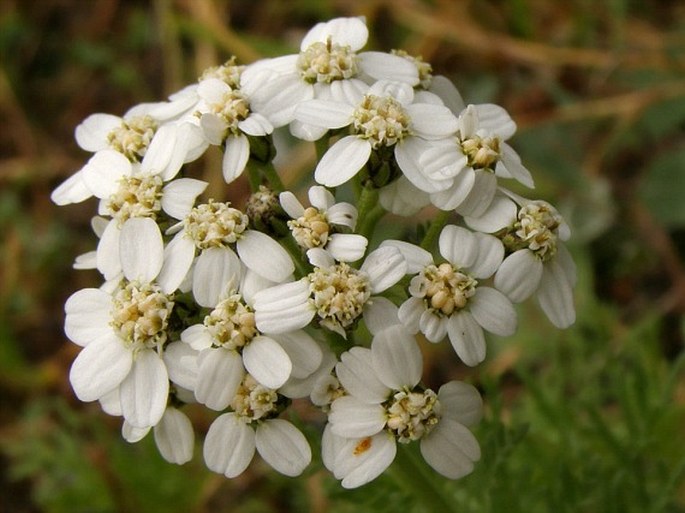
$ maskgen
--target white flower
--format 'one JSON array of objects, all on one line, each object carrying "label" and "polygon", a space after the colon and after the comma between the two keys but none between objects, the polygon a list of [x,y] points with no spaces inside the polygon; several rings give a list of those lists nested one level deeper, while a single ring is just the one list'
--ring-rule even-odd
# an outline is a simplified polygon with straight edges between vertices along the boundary
[{"label": "white flower", "polygon": [[405,443],[420,441],[420,451],[429,465],[445,476],[454,479],[464,476],[472,471],[474,462],[481,457],[478,443],[467,427],[480,420],[482,404],[480,396],[473,386],[453,381],[442,386],[437,393],[419,386],[422,369],[421,353],[413,337],[399,324],[381,330],[375,335],[370,349],[356,347],[341,355],[341,361],[336,367],[337,374],[348,395],[336,399],[332,404],[327,428],[322,441],[322,455],[324,463],[342,483],[344,488],[355,488],[373,480],[393,462],[396,451],[396,442]]},{"label": "white flower", "polygon": [[254,299],[255,317],[258,329],[270,333],[281,333],[303,328],[315,318],[318,324],[345,337],[346,331],[362,316],[375,309],[373,295],[381,293],[396,283],[405,275],[406,263],[400,252],[391,246],[375,250],[367,256],[359,269],[355,269],[344,262],[337,263],[326,251],[316,248],[309,250],[308,255],[315,265],[314,271],[298,281],[281,284],[258,292]]},{"label": "white flower", "polygon": [[224,153],[222,168],[225,183],[230,183],[241,175],[244,170],[250,155],[250,144],[247,136],[263,136],[269,134],[273,131],[273,126],[264,116],[251,109],[249,90],[232,88],[225,81],[218,78],[208,78],[199,82],[198,93],[202,101],[197,110],[200,117],[200,125],[207,140],[214,145],[223,145]]},{"label": "white flower", "polygon": [[429,140],[440,140],[454,135],[458,127],[457,120],[448,108],[441,104],[437,97],[430,103],[424,100],[425,96],[417,97],[412,87],[406,83],[379,81],[369,88],[360,101],[348,102],[316,99],[304,102],[297,106],[295,115],[301,122],[328,129],[350,126],[353,134],[341,138],[330,147],[319,162],[315,171],[315,180],[322,185],[333,187],[343,184],[357,174],[367,163],[373,151],[391,151],[401,171],[411,180],[411,176],[416,173],[416,163]]},{"label": "white flower", "polygon": [[[318,345],[311,337],[301,330],[272,336],[259,331],[255,325],[254,310],[250,305],[254,289],[255,277],[251,271],[244,271],[239,260],[233,253],[214,248],[205,252],[211,259],[205,259],[196,269],[197,278],[195,284],[204,290],[199,294],[201,305],[212,309],[204,318],[202,323],[190,326],[181,333],[181,339],[199,353],[197,359],[197,378],[193,388],[197,401],[215,410],[223,410],[229,405],[247,371],[262,385],[272,389],[280,388],[291,375],[304,379],[319,367],[323,355]],[[258,288],[274,284],[259,280]]]},{"label": "white flower", "polygon": [[[154,439],[159,452],[166,461],[180,465],[186,463],[191,460],[193,456],[195,439],[192,425],[188,417],[180,410],[172,406],[168,406],[159,422],[152,427]],[[150,427],[136,428],[124,420],[122,428],[122,437],[130,443],[135,443],[141,440],[149,433]]]},{"label": "white flower", "polygon": [[[380,52],[357,52],[367,43],[368,31],[363,18],[337,18],[314,26],[304,37],[300,46],[300,53],[256,62],[244,72],[251,77],[268,74],[270,79],[255,92],[253,100],[260,112],[267,116],[276,128],[294,121],[294,111],[298,102],[314,98],[329,99],[336,101],[359,100],[367,88],[367,77],[405,82],[412,86],[418,83],[418,75],[415,67],[401,57]],[[290,129],[298,136],[310,140],[318,139],[326,131],[294,122]]]},{"label": "white flower", "polygon": [[[533,181],[529,171],[522,165],[519,156],[505,141],[515,133],[516,125],[503,108],[493,104],[467,105],[459,116],[459,130],[455,139],[434,144],[423,152],[418,162],[419,173],[414,177],[414,185],[430,193],[432,203],[444,210],[456,209],[462,215],[477,216],[485,211],[494,197],[497,187],[497,177],[513,178],[528,187],[533,187]],[[438,177],[445,179],[440,190],[429,190],[424,183],[425,179]]]},{"label": "white flower", "polygon": [[[96,158],[101,152],[115,152],[121,155],[130,163],[140,163],[147,159],[147,167],[154,166],[156,174],[162,174],[166,180],[173,178],[183,163],[196,159],[204,149],[198,127],[187,123],[162,123],[159,117],[153,115],[154,109],[161,104],[141,104],[130,110],[123,118],[107,114],[93,114],[76,128],[76,142],[84,149],[95,153],[90,162],[66,180],[53,191],[51,198],[56,204],[61,205],[81,202],[93,196],[99,188],[97,183],[93,183],[92,176],[88,179],[86,170],[93,160],[95,165],[101,161]],[[99,176],[106,175],[106,170],[100,166]]]},{"label": "white flower", "polygon": [[577,280],[575,263],[563,242],[570,237],[570,229],[554,207],[545,201],[525,199],[506,191],[508,197],[503,194],[497,197],[489,209],[479,218],[466,218],[466,222],[471,226],[490,231],[503,242],[506,255],[495,276],[494,285],[514,302],[520,302],[535,295],[542,309],[553,324],[559,328],[566,328],[575,322],[575,309],[573,299],[573,288]]},{"label": "white flower", "polygon": [[399,319],[414,333],[421,331],[430,342],[438,342],[448,336],[458,356],[470,367],[483,361],[486,351],[483,329],[501,336],[511,335],[515,331],[517,322],[516,313],[509,299],[496,289],[479,284],[478,280],[489,278],[498,269],[504,254],[502,243],[493,236],[474,232],[449,224],[442,230],[439,240],[439,249],[446,262],[436,265],[430,253],[416,246],[400,241],[387,241],[383,244],[399,248],[409,263],[409,273],[418,273],[412,278],[409,288],[410,298],[399,307]]},{"label": "white flower", "polygon": [[305,209],[297,199],[294,194],[288,191],[281,193],[279,197],[281,205],[285,211],[292,219],[288,224],[292,234],[299,246],[306,250],[319,247],[327,250],[336,260],[350,262],[357,260],[363,256],[368,242],[366,238],[357,234],[335,233],[342,227],[354,230],[357,218],[357,211],[354,206],[346,202],[336,203],[332,194],[322,186],[314,186],[309,189],[309,199],[312,206]]},{"label": "white flower", "polygon": [[[211,200],[188,210],[182,221],[170,229],[168,233],[178,232],[168,244],[165,266],[161,273],[171,283],[177,286],[182,283],[192,266],[195,259],[195,254],[199,252],[193,277],[193,290],[196,300],[203,306],[213,306],[204,299],[211,287],[225,287],[228,282],[221,282],[211,278],[213,258],[222,258],[216,254],[225,252],[230,260],[240,260],[250,269],[267,280],[277,283],[283,282],[294,272],[294,263],[283,247],[269,236],[256,230],[248,229],[248,217],[239,210],[231,207],[229,203],[222,203]],[[206,272],[208,277],[195,278]],[[238,255],[232,250],[233,245]],[[209,296],[216,297],[216,293]]]},{"label": "white flower", "polygon": [[137,218],[129,221],[122,229],[120,240],[120,251],[124,280],[110,293],[100,289],[83,289],[73,294],[66,303],[65,331],[68,337],[83,348],[73,363],[70,372],[70,380],[77,397],[85,402],[97,400],[116,389],[119,391],[121,412],[128,423],[138,429],[156,425],[165,411],[169,387],[168,374],[162,356],[162,349],[167,339],[167,324],[174,305],[173,298],[164,293],[162,284],[156,281],[163,262],[163,242],[157,224],[149,218]]},{"label": "white flower", "polygon": [[100,198],[99,213],[113,217],[102,233],[97,250],[97,268],[108,280],[117,276],[121,271],[118,247],[122,226],[131,218],[148,218],[155,219],[163,212],[174,218],[182,218],[189,212],[198,195],[202,193],[208,184],[199,180],[188,178],[181,178],[165,183],[176,175],[182,163],[177,161],[178,167],[165,167],[168,157],[163,156],[161,152],[148,152],[142,164],[132,163],[119,153],[108,149],[97,153],[82,170],[83,180],[96,197]]},{"label": "white flower", "polygon": [[302,473],[311,460],[311,450],[304,436],[293,424],[283,419],[275,418],[280,412],[279,402],[280,398],[278,391],[262,386],[247,373],[231,402],[231,412],[222,414],[214,420],[208,431],[203,447],[204,459],[209,469],[230,478],[238,476],[245,470],[252,460],[256,449],[264,460],[277,471],[288,476],[296,476]]}]

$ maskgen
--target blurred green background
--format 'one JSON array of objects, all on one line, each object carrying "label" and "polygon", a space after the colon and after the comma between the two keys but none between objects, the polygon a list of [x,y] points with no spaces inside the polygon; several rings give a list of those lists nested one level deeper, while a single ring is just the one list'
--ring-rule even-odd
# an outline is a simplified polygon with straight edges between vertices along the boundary
[{"label": "blurred green background", "polygon": [[[434,385],[455,377],[475,383],[485,395],[486,416],[476,430],[484,455],[473,474],[457,482],[446,481],[427,469],[425,476],[452,498],[457,512],[685,512],[685,377],[683,365],[685,286],[685,3],[678,0],[430,0],[235,0],[0,0],[0,512],[273,512],[422,511],[422,506],[389,473],[360,490],[346,492],[316,464],[299,480],[275,475],[257,460],[242,477],[231,481],[204,470],[200,449],[192,462],[180,468],[163,462],[150,438],[132,446],[121,440],[119,421],[75,400],[66,375],[78,348],[66,340],[62,330],[64,300],[77,289],[100,284],[96,274],[70,269],[74,257],[95,247],[89,224],[95,202],[58,208],[48,200],[51,190],[88,160],[73,140],[73,128],[91,112],[121,114],[135,103],[160,100],[196,79],[202,70],[236,54],[242,63],[296,51],[302,35],[316,22],[343,15],[365,15],[371,30],[371,49],[403,48],[432,62],[435,72],[451,77],[469,103],[496,102],[507,108],[520,127],[512,142],[537,181],[535,196],[553,202],[569,220],[574,234],[571,245],[581,276],[577,291],[578,322],[566,332],[554,329],[534,305],[522,305],[520,327],[516,337],[490,340],[486,363],[474,369],[464,368],[445,345],[427,347],[427,380]],[[286,183],[295,183],[311,169],[311,149],[304,144],[284,169]],[[202,172],[221,188],[217,162],[209,158]],[[193,420],[200,435],[212,419],[197,411]],[[239,183],[227,196],[241,193]]]}]

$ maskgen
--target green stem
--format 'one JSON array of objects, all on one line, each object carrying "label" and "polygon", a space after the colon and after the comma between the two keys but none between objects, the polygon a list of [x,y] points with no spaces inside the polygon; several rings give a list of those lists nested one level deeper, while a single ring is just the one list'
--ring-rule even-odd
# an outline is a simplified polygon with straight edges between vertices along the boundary
[{"label": "green stem", "polygon": [[371,219],[371,212],[378,206],[378,190],[370,186],[365,186],[362,190],[358,202],[358,219],[360,220],[356,231],[361,235],[369,238],[375,227],[375,224],[378,219]]},{"label": "green stem", "polygon": [[308,275],[313,270],[309,263],[305,261],[301,249],[290,235],[280,239],[281,243],[293,259],[296,269],[296,276],[298,279]]},{"label": "green stem", "polygon": [[455,512],[459,509],[453,498],[447,495],[441,485],[442,479],[437,479],[427,474],[424,460],[419,460],[413,452],[413,448],[406,444],[398,444],[398,450],[394,462],[388,470],[391,476],[396,480],[403,490],[408,492],[426,512]]},{"label": "green stem", "polygon": [[246,167],[248,179],[250,186],[251,191],[254,193],[258,191],[261,184],[260,167],[260,163],[255,161],[251,158],[247,161]]},{"label": "green stem", "polygon": [[320,138],[314,142],[317,162],[320,162],[324,154],[328,150],[329,144],[329,136],[325,136]]},{"label": "green stem", "polygon": [[285,188],[279,175],[272,162],[267,163],[263,164],[262,169],[263,172],[270,185],[272,190],[277,193],[283,192]]},{"label": "green stem", "polygon": [[419,246],[424,249],[430,250],[434,242],[438,237],[441,231],[446,224],[451,214],[451,211],[446,211],[440,210],[438,214],[432,220],[429,228]]}]

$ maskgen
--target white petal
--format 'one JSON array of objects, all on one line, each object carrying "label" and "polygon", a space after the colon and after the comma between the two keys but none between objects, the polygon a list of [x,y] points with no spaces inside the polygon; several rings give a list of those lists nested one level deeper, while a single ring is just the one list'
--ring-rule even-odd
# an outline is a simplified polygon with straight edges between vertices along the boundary
[{"label": "white petal", "polygon": [[120,396],[123,416],[132,426],[142,428],[156,425],[162,417],[167,404],[169,387],[168,374],[163,359],[154,351],[147,348],[138,352],[134,359],[131,371],[123,381],[120,388]]},{"label": "white petal", "polygon": [[198,373],[198,352],[189,345],[180,341],[175,341],[166,346],[163,353],[163,359],[166,366],[169,378],[175,384],[188,390],[194,390],[196,386]]},{"label": "white petal", "polygon": [[398,316],[403,325],[409,329],[411,333],[417,333],[420,328],[420,320],[425,310],[424,304],[422,299],[413,297],[410,297],[399,307]]},{"label": "white petal", "polygon": [[505,109],[498,105],[494,104],[480,104],[472,106],[477,114],[478,122],[478,128],[498,136],[504,140],[509,138],[516,132],[516,125]]},{"label": "white petal", "polygon": [[516,331],[517,321],[516,312],[510,300],[503,294],[497,290],[489,287],[478,287],[475,294],[469,301],[470,311],[476,321],[486,330],[492,333],[502,336],[510,336]]},{"label": "white petal", "polygon": [[439,246],[440,254],[454,266],[457,268],[468,268],[473,265],[478,255],[479,246],[478,241],[474,234],[467,229],[453,225],[448,225],[443,228],[439,238]]},{"label": "white petal", "polygon": [[207,78],[199,82],[197,89],[197,94],[208,103],[223,103],[225,95],[231,91],[230,86],[223,81],[217,78]]},{"label": "white petal", "polygon": [[451,381],[441,386],[438,392],[438,399],[441,405],[443,417],[449,417],[468,427],[472,426],[478,423],[482,417],[483,413],[483,402],[481,396],[476,388],[472,385],[458,381]]},{"label": "white petal", "polygon": [[419,212],[422,208],[430,203],[428,194],[414,186],[405,176],[401,176],[399,179],[381,189],[379,195],[379,202],[385,209],[394,214],[404,216],[412,216]]},{"label": "white petal", "polygon": [[326,248],[337,261],[344,262],[353,262],[362,258],[366,250],[369,241],[363,236],[355,234],[343,234],[337,233],[330,236]]},{"label": "white petal", "polygon": [[137,280],[143,283],[150,283],[155,279],[161,270],[163,264],[164,246],[162,236],[157,223],[150,218],[131,218],[124,223],[121,229],[119,244],[120,258],[124,275],[129,281]]},{"label": "white petal", "polygon": [[120,385],[131,369],[133,360],[131,351],[126,348],[121,340],[112,332],[110,335],[94,340],[82,349],[74,361],[70,370],[69,379],[76,395],[81,401],[88,402],[96,400]]},{"label": "white petal", "polygon": [[388,387],[395,390],[400,390],[405,387],[412,388],[420,381],[423,362],[420,350],[413,335],[408,334],[403,326],[397,325],[386,329],[374,336],[371,348],[373,366],[380,381]]},{"label": "white petal", "polygon": [[329,268],[335,265],[335,260],[332,254],[328,251],[321,248],[312,248],[306,251],[307,258],[309,262],[313,267],[325,269]]},{"label": "white petal", "polygon": [[431,194],[430,199],[433,204],[439,208],[446,211],[457,209],[468,197],[475,183],[476,173],[470,168],[463,168],[454,178],[451,185],[447,189]]},{"label": "white petal", "polygon": [[249,158],[250,148],[249,142],[246,136],[242,134],[227,137],[226,140],[222,164],[222,168],[224,180],[228,185],[242,174]]},{"label": "white petal", "polygon": [[122,269],[119,253],[119,243],[121,231],[116,220],[111,220],[108,224],[103,233],[98,244],[96,258],[97,268],[103,275],[106,280],[111,280],[121,273]]},{"label": "white petal", "polygon": [[148,147],[142,160],[140,170],[144,173],[161,176],[164,181],[172,179],[179,171],[184,161],[187,151],[187,139],[183,137],[184,133],[180,133],[181,127],[176,124],[167,124],[159,127]]},{"label": "white petal", "polygon": [[224,475],[229,478],[237,477],[248,467],[254,455],[255,447],[255,434],[252,428],[242,421],[236,413],[226,413],[214,420],[207,433],[203,448],[204,461],[210,470]]},{"label": "white petal", "polygon": [[96,152],[108,147],[107,137],[110,132],[122,124],[122,118],[109,114],[97,113],[89,116],[76,127],[75,134],[75,138],[78,145],[83,149],[90,152]]},{"label": "white petal", "polygon": [[190,212],[198,196],[206,189],[209,184],[207,182],[190,178],[181,178],[170,182],[164,187],[161,202],[163,210],[172,217],[176,219],[184,219]]},{"label": "white petal", "polygon": [[311,461],[311,450],[307,441],[302,433],[291,423],[282,419],[271,419],[264,422],[257,427],[255,439],[257,450],[262,458],[276,470],[282,474],[293,477],[300,475]]},{"label": "white petal", "polygon": [[493,172],[481,170],[476,170],[474,184],[465,200],[455,210],[463,216],[478,217],[484,214],[489,207],[494,197],[497,190],[497,178]]},{"label": "white petal", "polygon": [[527,249],[521,249],[506,257],[500,266],[495,276],[494,283],[495,287],[502,292],[512,301],[517,303],[523,301],[529,297],[538,289],[543,271],[543,265],[531,251]]},{"label": "white petal", "polygon": [[292,363],[288,355],[285,351],[277,342],[270,338],[265,336],[257,336],[248,345],[244,347],[242,354],[243,358],[243,363],[247,371],[260,383],[268,388],[276,389],[285,383],[290,376],[292,368]]},{"label": "white petal", "polygon": [[517,211],[517,206],[513,201],[505,196],[499,195],[494,198],[486,211],[478,217],[465,216],[465,222],[471,229],[486,233],[493,233],[511,225],[516,221]]},{"label": "white petal", "polygon": [[568,327],[574,323],[576,318],[573,296],[573,290],[565,272],[556,260],[550,260],[544,266],[542,277],[540,283],[540,287],[537,293],[538,302],[549,319],[558,328],[563,329]]},{"label": "white petal", "polygon": [[200,125],[205,138],[211,145],[220,146],[223,142],[227,127],[226,122],[217,115],[212,113],[203,113],[200,119]]},{"label": "white petal", "polygon": [[451,479],[457,479],[471,473],[474,467],[473,463],[480,459],[480,449],[477,441],[471,432],[464,426],[455,420],[448,418],[442,418],[434,430],[420,442],[421,453],[428,464],[439,473]]},{"label": "white petal", "polygon": [[202,351],[198,357],[198,377],[195,389],[195,396],[197,401],[211,409],[218,411],[225,409],[234,397],[244,376],[244,370],[241,357],[236,351],[219,348],[211,348]]},{"label": "white petal", "polygon": [[102,396],[98,400],[103,411],[109,415],[114,416],[122,416],[121,408],[120,397],[118,388],[114,388],[113,390]]},{"label": "white petal", "polygon": [[134,427],[124,419],[121,432],[122,436],[127,442],[132,443],[136,443],[141,440],[147,435],[151,428],[150,426],[142,428]]},{"label": "white petal", "polygon": [[200,306],[212,308],[218,304],[230,290],[236,290],[239,285],[241,268],[240,261],[235,253],[229,248],[210,248],[203,251],[197,259],[193,275],[193,296]]},{"label": "white petal", "polygon": [[481,327],[469,312],[465,311],[460,312],[452,315],[447,322],[447,327],[450,341],[455,351],[461,360],[468,366],[474,366],[483,361],[486,353],[486,346],[483,331]]},{"label": "white petal", "polygon": [[81,171],[78,171],[61,183],[58,187],[53,190],[50,197],[53,202],[60,206],[84,201],[94,195],[86,185],[83,179]]},{"label": "white petal", "polygon": [[108,198],[117,191],[119,185],[119,181],[123,176],[131,174],[131,164],[125,156],[113,150],[103,150],[97,152],[82,169],[82,177],[87,188],[98,198]]},{"label": "white petal", "polygon": [[478,255],[475,261],[469,269],[469,273],[476,278],[483,279],[488,278],[494,274],[502,262],[504,255],[504,247],[501,241],[497,238],[493,236],[481,233],[473,233],[478,243]]},{"label": "white petal", "polygon": [[354,107],[346,103],[343,103],[313,99],[298,104],[295,110],[295,117],[299,122],[329,129],[336,129],[351,125]]},{"label": "white petal", "polygon": [[155,426],[153,433],[158,450],[164,459],[171,463],[178,464],[183,464],[191,460],[193,455],[194,441],[194,433],[192,425],[188,417],[176,408],[170,407],[166,410],[159,424]]},{"label": "white petal", "polygon": [[367,162],[370,156],[372,148],[369,142],[354,135],[350,135],[342,138],[329,148],[319,162],[315,170],[315,177],[316,182],[329,187],[335,187],[346,182],[358,173]]},{"label": "white petal", "polygon": [[201,351],[212,346],[214,339],[204,324],[194,324],[182,331],[180,336],[182,341],[194,350],[197,351]]},{"label": "white petal", "polygon": [[71,341],[81,346],[85,346],[91,342],[112,333],[111,321],[112,297],[100,289],[88,288],[77,291],[68,298],[65,305],[65,333]]},{"label": "white petal", "polygon": [[300,202],[297,198],[291,191],[285,191],[279,194],[279,201],[283,209],[292,219],[296,219],[300,217],[304,214],[304,208]]},{"label": "white petal", "polygon": [[369,276],[372,294],[377,294],[387,289],[398,282],[406,273],[407,264],[403,256],[397,248],[390,246],[385,246],[375,250],[368,255],[361,267],[361,271],[366,272]]},{"label": "white petal", "polygon": [[530,172],[521,164],[521,160],[517,153],[506,143],[501,143],[501,150],[502,154],[501,159],[497,166],[497,171],[499,172],[500,165],[504,166],[507,172],[510,176],[529,188],[534,188],[534,182]]},{"label": "white petal", "polygon": [[[390,389],[379,380],[376,369],[373,365],[370,350],[362,347],[353,347],[348,351],[343,353],[340,358],[340,362],[336,366],[336,373],[341,383],[348,393],[355,397],[358,400],[367,403],[377,404],[385,400],[390,393]],[[361,434],[357,436],[365,436]]]},{"label": "white petal", "polygon": [[386,240],[381,243],[381,247],[390,246],[397,248],[401,253],[407,263],[406,274],[417,274],[434,261],[431,253],[417,245],[399,240]]},{"label": "white petal", "polygon": [[294,137],[305,141],[317,141],[323,137],[327,132],[329,128],[304,123],[294,118],[289,125],[289,131]]},{"label": "white petal", "polygon": [[335,400],[331,405],[331,409],[329,415],[329,421],[332,426],[332,432],[338,435],[349,438],[355,438],[371,436],[381,431],[385,425],[386,421],[384,408],[379,404],[363,403],[356,398],[351,396],[344,396]]},{"label": "white petal", "polygon": [[425,139],[439,139],[446,138],[457,132],[458,126],[457,119],[447,107],[440,105],[421,104],[417,103],[405,107],[411,121],[411,125],[416,135]]},{"label": "white petal", "polygon": [[333,42],[343,46],[350,46],[351,51],[356,51],[362,48],[366,44],[368,37],[368,30],[363,18],[359,17],[341,17],[317,24],[309,30],[301,42],[300,50],[304,51],[312,44],[316,42],[327,42],[329,36]]},{"label": "white petal", "polygon": [[413,86],[419,83],[418,71],[415,65],[409,61],[401,57],[382,52],[368,51],[359,54],[360,61],[360,66],[364,72],[375,79],[402,82]]},{"label": "white petal", "polygon": [[312,337],[302,330],[280,334],[273,337],[286,352],[292,364],[292,369],[291,376],[300,379],[307,377],[316,371],[322,363],[323,353],[318,343]]},{"label": "white petal", "polygon": [[183,282],[192,266],[193,261],[195,257],[195,246],[192,240],[187,237],[182,233],[179,233],[168,243],[164,250],[164,259],[162,268],[157,278],[157,282],[161,287],[164,293],[170,294],[178,289]]},{"label": "white petal", "polygon": [[243,274],[239,289],[244,301],[248,305],[252,306],[254,302],[254,296],[260,291],[275,286],[277,284],[263,277],[251,270],[243,267]]},{"label": "white petal", "polygon": [[251,106],[253,110],[265,116],[272,124],[276,128],[286,125],[294,119],[295,108],[299,102],[308,100],[313,97],[313,86],[301,80],[299,73],[290,73],[279,77],[275,77],[262,87],[258,95],[252,97]]},{"label": "white petal", "polygon": [[439,316],[424,307],[419,320],[419,326],[420,330],[430,342],[436,343],[442,341],[447,334],[447,325],[448,319]]},{"label": "white petal", "polygon": [[282,282],[294,272],[294,264],[287,252],[280,244],[266,234],[253,230],[246,230],[238,241],[236,247],[238,254],[245,265],[252,270],[269,280],[278,283]]},{"label": "white petal", "polygon": [[267,118],[256,112],[252,112],[248,118],[239,122],[238,127],[244,133],[251,136],[263,136],[272,133],[274,128]]},{"label": "white petal", "polygon": [[280,284],[258,292],[255,296],[254,301],[254,308],[258,311],[275,311],[301,305],[306,302],[310,294],[309,289],[309,285],[307,280],[299,280],[297,281]]},{"label": "white petal", "polygon": [[425,171],[424,167],[420,161],[423,152],[427,151],[430,146],[428,142],[416,137],[412,137],[404,140],[395,146],[394,154],[398,165],[406,178],[417,188],[427,193],[435,193],[447,189],[452,183],[452,176],[450,175],[442,179],[435,176],[428,176]]},{"label": "white petal", "polygon": [[[356,78],[333,81],[330,85],[325,84],[328,95],[332,101],[341,102],[351,105],[358,105],[362,100],[369,87],[365,82]],[[328,99],[317,91],[315,97],[323,99]]]},{"label": "white petal", "polygon": [[577,270],[571,254],[565,245],[557,242],[557,250],[556,259],[563,270],[571,286],[575,286],[577,279]]},{"label": "white petal", "polygon": [[331,206],[326,212],[326,216],[329,222],[330,223],[349,227],[350,229],[354,230],[357,221],[358,213],[356,208],[352,205],[346,202],[342,202]]},{"label": "white petal", "polygon": [[444,76],[438,75],[437,76],[433,76],[429,90],[433,93],[439,96],[446,106],[457,116],[465,107],[465,104],[459,92],[452,82]]},{"label": "white petal", "polygon": [[365,305],[363,313],[364,321],[370,333],[375,335],[387,328],[400,324],[398,313],[398,307],[392,303],[389,299],[380,296],[375,298],[371,304]]},{"label": "white petal", "polygon": [[378,80],[368,89],[368,94],[384,97],[385,96],[389,96],[397,100],[405,107],[409,105],[413,102],[415,96],[413,87],[408,83],[389,80]]},{"label": "white petal", "polygon": [[382,432],[370,437],[350,440],[336,458],[336,470],[343,474],[342,487],[349,489],[356,488],[373,480],[386,470],[395,459],[397,448],[395,440],[389,433]]}]

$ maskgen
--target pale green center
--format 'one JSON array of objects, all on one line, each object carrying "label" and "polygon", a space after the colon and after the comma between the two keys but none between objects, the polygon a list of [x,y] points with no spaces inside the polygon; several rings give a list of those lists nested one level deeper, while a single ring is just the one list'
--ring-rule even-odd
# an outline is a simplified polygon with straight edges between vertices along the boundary
[{"label": "pale green center", "polygon": [[135,351],[145,348],[152,348],[160,346],[167,340],[167,330],[168,320],[174,305],[173,298],[163,293],[160,287],[154,284],[133,282],[127,282],[113,294],[113,307],[111,313],[112,319],[111,324],[121,339],[125,342],[126,346]]},{"label": "pale green center", "polygon": [[228,203],[221,203],[210,200],[208,203],[200,205],[192,209],[190,213],[184,220],[184,227],[186,235],[192,239],[198,249],[207,249],[213,247],[223,247],[236,242],[248,226],[248,217],[238,210],[230,207]]},{"label": "pale green center", "polygon": [[314,305],[320,320],[320,325],[344,335],[344,330],[351,325],[362,314],[363,308],[370,296],[370,282],[367,274],[351,267],[345,263],[340,263],[328,268],[317,268],[309,275],[310,287]]},{"label": "pale green center", "polygon": [[239,133],[238,124],[249,116],[250,112],[250,106],[248,101],[244,94],[238,90],[231,90],[224,93],[221,101],[209,105],[210,111],[220,117],[226,124],[226,135],[231,134],[236,135]]},{"label": "pale green center", "polygon": [[432,390],[428,389],[422,392],[403,390],[398,392],[387,402],[386,409],[387,421],[386,425],[395,436],[398,442],[405,443],[417,440],[428,434],[435,426],[439,422],[441,409],[437,396]]},{"label": "pale green center", "polygon": [[121,125],[108,132],[107,139],[111,148],[126,156],[132,162],[139,162],[145,154],[148,147],[158,127],[157,122],[151,117],[147,115],[134,117],[128,120],[122,120]]},{"label": "pale green center", "polygon": [[396,55],[405,59],[414,64],[417,69],[419,77],[419,86],[423,89],[429,89],[433,76],[432,74],[433,70],[431,64],[427,62],[425,62],[421,56],[414,56],[403,50],[399,49],[393,49],[390,54]]},{"label": "pale green center", "polygon": [[461,141],[461,146],[463,154],[467,157],[469,166],[475,169],[487,169],[494,170],[496,164],[500,159],[500,140],[496,137],[482,137],[478,135],[474,135]]},{"label": "pale green center", "polygon": [[374,149],[384,146],[391,146],[401,140],[409,134],[410,119],[401,103],[392,97],[388,96],[381,97],[373,95],[366,95],[359,106],[358,105],[353,114],[353,129],[358,136],[369,141]]},{"label": "pale green center", "polygon": [[235,350],[242,348],[254,338],[258,333],[255,322],[254,311],[244,303],[240,294],[234,294],[219,303],[210,314],[205,317],[204,324],[213,338],[215,346]]},{"label": "pale green center", "polygon": [[541,261],[547,261],[555,255],[557,250],[558,228],[562,219],[544,202],[531,202],[520,209],[518,216],[518,221],[514,227],[514,233],[519,242],[525,244]]},{"label": "pale green center", "polygon": [[468,301],[476,292],[477,282],[473,277],[456,269],[448,263],[443,263],[438,266],[432,265],[426,267],[410,281],[409,291],[412,296],[423,299],[427,309],[439,315],[448,316],[454,312],[462,309],[467,305]]},{"label": "pale green center", "polygon": [[291,220],[287,223],[297,243],[303,248],[308,249],[323,246],[327,243],[330,229],[326,216],[317,209],[313,207],[309,207],[304,212],[302,216],[295,220]]},{"label": "pale green center", "polygon": [[277,392],[258,383],[250,374],[246,374],[236,394],[230,404],[231,408],[247,422],[259,420],[277,413],[278,409],[277,403],[279,398]]},{"label": "pale green center", "polygon": [[148,175],[144,176],[127,176],[120,178],[118,190],[109,199],[107,206],[110,215],[121,224],[130,218],[147,217],[155,219],[157,214],[162,208],[161,204],[163,181],[158,175]]},{"label": "pale green center", "polygon": [[298,68],[303,79],[310,84],[319,83],[329,84],[334,81],[348,79],[357,75],[359,70],[358,63],[359,59],[349,46],[343,46],[332,42],[330,38],[325,42],[316,42],[300,53],[297,63]]},{"label": "pale green center", "polygon": [[235,65],[236,59],[235,57],[231,57],[227,62],[219,66],[211,67],[204,70],[200,76],[199,81],[205,80],[211,78],[215,78],[221,80],[233,89],[238,89],[240,86],[240,78],[245,66]]}]

